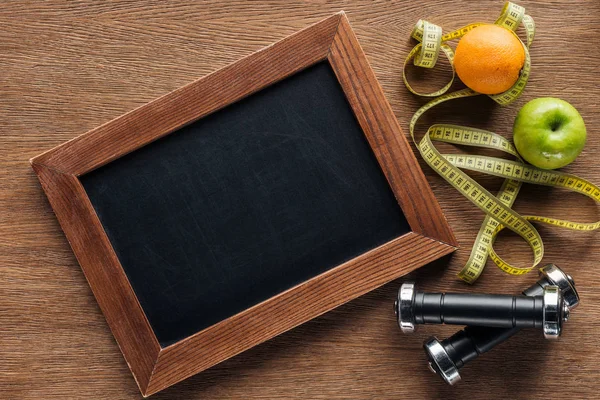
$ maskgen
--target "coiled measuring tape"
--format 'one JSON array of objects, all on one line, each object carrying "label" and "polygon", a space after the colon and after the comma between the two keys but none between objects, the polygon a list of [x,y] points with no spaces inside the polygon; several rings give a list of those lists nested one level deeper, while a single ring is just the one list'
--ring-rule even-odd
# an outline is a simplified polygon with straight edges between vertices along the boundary
[{"label": "coiled measuring tape", "polygon": [[[469,260],[457,276],[471,284],[479,277],[489,256],[502,271],[515,275],[526,274],[542,260],[544,252],[543,242],[539,233],[530,221],[548,224],[574,230],[594,230],[600,228],[600,221],[592,223],[581,223],[540,216],[523,216],[511,209],[523,182],[564,188],[590,197],[596,201],[600,201],[600,188],[588,181],[577,176],[556,171],[539,169],[525,163],[512,143],[501,136],[492,132],[475,128],[445,124],[432,125],[419,143],[415,137],[415,127],[419,118],[426,112],[437,105],[453,99],[481,95],[469,88],[446,94],[456,76],[453,64],[454,52],[446,43],[451,40],[458,39],[482,23],[470,24],[446,34],[442,33],[441,27],[420,19],[410,35],[419,42],[411,51],[404,62],[403,79],[408,90],[417,95],[436,98],[422,106],[413,116],[409,124],[410,134],[422,157],[431,168],[486,214],[485,218],[476,239]],[[524,47],[525,61],[519,77],[514,85],[506,92],[488,96],[499,104],[506,105],[517,99],[524,90],[530,73],[531,63],[528,49],[533,41],[535,32],[535,23],[521,6],[507,2],[495,23],[511,31]],[[418,93],[410,85],[404,72],[411,59],[417,67],[434,68],[441,50],[452,65],[452,78],[443,88],[431,93]],[[493,249],[493,243],[498,233],[505,228],[510,229],[522,237],[530,246],[534,255],[533,265],[527,267],[516,267],[504,261]],[[501,151],[515,157],[514,161],[489,156],[442,154],[433,146],[433,140],[459,145],[489,148]],[[506,178],[497,195],[493,195],[460,169],[475,171]],[[519,39],[515,32],[522,23],[526,32],[526,44]]]}]

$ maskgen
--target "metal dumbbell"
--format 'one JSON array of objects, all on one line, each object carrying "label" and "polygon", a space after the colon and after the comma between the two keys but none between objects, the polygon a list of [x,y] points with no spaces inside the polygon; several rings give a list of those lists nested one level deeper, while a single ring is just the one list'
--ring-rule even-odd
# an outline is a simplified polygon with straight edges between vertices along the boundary
[{"label": "metal dumbbell", "polygon": [[[459,371],[465,364],[516,334],[522,328],[515,328],[509,329],[468,326],[445,340],[439,341],[435,336],[425,342],[423,346],[429,360],[429,368],[452,386],[461,379]],[[538,296],[542,294],[545,287],[553,285],[560,289],[565,304],[571,310],[577,306],[580,300],[573,279],[558,267],[551,263],[540,269],[541,278],[533,285],[522,293],[528,296]]]},{"label": "metal dumbbell", "polygon": [[544,286],[542,295],[530,296],[522,296],[487,294],[439,293],[428,293],[417,291],[413,283],[404,283],[399,290],[396,311],[399,326],[405,333],[414,331],[416,324],[448,324],[482,326],[504,328],[542,328],[546,338],[555,339],[559,337],[562,331],[562,324],[568,317],[569,310],[564,302],[560,289],[556,286]]}]

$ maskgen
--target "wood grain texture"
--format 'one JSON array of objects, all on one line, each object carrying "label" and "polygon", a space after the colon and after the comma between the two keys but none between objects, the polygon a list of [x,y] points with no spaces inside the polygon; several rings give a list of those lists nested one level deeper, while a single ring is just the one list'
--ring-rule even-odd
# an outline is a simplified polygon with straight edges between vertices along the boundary
[{"label": "wood grain texture", "polygon": [[[453,1],[343,1],[321,2],[285,1],[255,2],[125,1],[106,2],[53,0],[47,2],[7,0],[0,9],[0,68],[0,227],[0,399],[135,399],[141,397],[108,327],[31,168],[27,159],[249,54],[344,8],[402,127],[406,129],[411,115],[424,100],[410,95],[401,82],[401,63],[414,43],[407,39],[415,21],[424,17],[448,29],[474,21],[494,21],[503,2],[486,0],[464,4]],[[529,399],[558,397],[597,398],[600,391],[597,333],[600,329],[600,273],[595,266],[600,249],[597,232],[574,232],[542,227],[547,262],[556,262],[575,277],[583,302],[574,312],[559,343],[543,341],[539,332],[524,332],[462,369],[463,381],[456,389],[447,387],[427,370],[420,343],[429,336],[447,337],[456,330],[450,327],[425,327],[413,336],[403,336],[397,329],[391,308],[400,280],[390,284],[153,396],[157,399],[283,398]],[[428,124],[442,121],[489,129],[509,137],[514,115],[525,102],[538,96],[558,96],[578,107],[588,126],[588,144],[579,159],[565,170],[600,183],[599,142],[597,137],[600,51],[596,38],[600,35],[600,5],[596,0],[554,1],[543,2],[520,1],[535,19],[538,30],[531,51],[533,65],[532,76],[523,97],[513,105],[501,108],[483,96],[449,103],[424,116],[418,127],[421,133]],[[434,263],[413,275],[424,289],[469,292],[517,293],[531,284],[535,276],[509,277],[490,264],[475,286],[469,287],[456,279],[484,216],[422,163],[420,163],[463,249],[449,259]],[[525,185],[516,203],[516,209],[590,222],[599,218],[597,206],[590,200],[560,190]],[[525,243],[511,234],[503,234],[496,247],[512,263],[529,263],[532,257]],[[408,71],[418,87],[440,87],[448,71],[442,65],[439,71]],[[498,190],[500,179],[476,176],[490,190]],[[584,64],[575,55],[587,53]],[[559,367],[569,362],[568,372]]]},{"label": "wood grain texture", "polygon": [[[390,107],[343,13],[337,13],[321,21],[253,54],[121,116],[59,146],[31,159],[32,165],[79,262],[143,395],[148,396],[278,335],[455,250],[455,239],[406,141]],[[327,59],[342,79],[344,88],[350,94],[349,102],[359,117],[365,133],[400,205],[412,231],[291,288],[250,308],[165,348],[161,348],[104,229],[78,177],[126,154],[316,63]],[[333,43],[339,43],[332,53]]]}]

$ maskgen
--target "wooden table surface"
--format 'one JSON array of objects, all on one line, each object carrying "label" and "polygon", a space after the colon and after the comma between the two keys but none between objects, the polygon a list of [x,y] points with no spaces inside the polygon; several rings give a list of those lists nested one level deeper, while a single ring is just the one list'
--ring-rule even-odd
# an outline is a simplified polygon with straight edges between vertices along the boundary
[{"label": "wooden table surface", "polygon": [[[423,17],[449,30],[474,21],[494,21],[503,5],[500,0],[465,3],[454,1],[314,1],[228,2],[136,1],[3,0],[0,13],[0,399],[131,399],[142,398],[27,160],[86,131],[342,9],[346,12],[403,128],[423,100],[408,93],[401,80],[402,61],[414,43],[407,39],[416,20]],[[575,277],[583,303],[571,316],[560,342],[545,341],[539,331],[526,331],[462,369],[463,382],[450,388],[428,371],[420,344],[431,334],[445,339],[457,328],[428,325],[410,337],[399,333],[391,307],[400,281],[396,281],[251,350],[153,396],[157,399],[273,398],[415,398],[519,399],[548,398],[599,398],[600,271],[597,264],[600,251],[599,232],[576,232],[540,227],[546,248],[544,261],[558,264]],[[536,21],[537,33],[531,52],[533,73],[523,97],[511,106],[499,107],[486,97],[457,100],[427,115],[420,129],[437,120],[493,130],[508,137],[517,111],[528,99],[552,95],[569,101],[582,113],[588,128],[588,144],[579,158],[564,170],[600,183],[599,99],[600,95],[600,3],[596,0],[569,1],[521,2]],[[480,280],[472,287],[457,280],[456,274],[465,261],[484,215],[421,163],[462,248],[450,257],[413,273],[422,289],[469,292],[518,293],[537,280],[535,272],[521,277],[509,277],[489,262]],[[599,220],[598,206],[590,199],[557,189],[525,186],[515,208],[525,214],[533,212],[580,221]],[[528,246],[513,234],[503,234],[496,249],[510,261],[523,265],[533,260]],[[420,87],[432,87],[448,75],[443,65],[438,72],[410,71]],[[498,190],[500,179],[476,176],[487,188]]]}]

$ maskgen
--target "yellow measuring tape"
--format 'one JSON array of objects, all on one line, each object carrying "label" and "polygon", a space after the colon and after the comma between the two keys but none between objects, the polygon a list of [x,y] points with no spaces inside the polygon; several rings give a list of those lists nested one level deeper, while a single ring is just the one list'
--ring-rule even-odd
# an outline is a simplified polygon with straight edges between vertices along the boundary
[{"label": "yellow measuring tape", "polygon": [[[542,260],[544,252],[543,242],[538,232],[530,221],[538,222],[575,230],[594,230],[600,228],[600,221],[592,223],[580,223],[539,216],[523,216],[511,209],[523,182],[558,187],[577,192],[600,201],[600,188],[586,180],[570,174],[537,168],[527,164],[522,160],[513,144],[498,134],[475,128],[445,124],[432,125],[418,145],[415,136],[415,127],[419,118],[427,111],[439,104],[454,99],[480,95],[469,88],[446,94],[455,79],[455,70],[453,65],[454,51],[446,43],[451,40],[458,39],[482,23],[471,24],[446,34],[442,33],[441,27],[420,19],[410,35],[419,42],[411,51],[404,62],[403,77],[405,85],[413,94],[436,98],[421,107],[412,117],[409,127],[411,136],[424,160],[442,177],[486,214],[469,259],[458,275],[466,282],[473,283],[480,275],[489,256],[503,271],[513,275],[520,275],[528,272]],[[496,24],[508,29],[518,38],[515,32],[522,23],[526,32],[526,44],[521,41],[525,52],[525,62],[519,77],[513,87],[503,93],[488,96],[499,104],[506,105],[517,99],[524,90],[530,73],[531,63],[528,49],[533,41],[535,32],[535,23],[521,6],[507,1]],[[417,67],[434,68],[441,50],[452,65],[452,79],[443,88],[431,93],[418,93],[410,85],[404,72],[411,59]],[[515,267],[504,261],[492,248],[497,233],[507,227],[518,234],[530,245],[534,255],[533,265],[526,267]],[[488,148],[501,151],[515,157],[515,161],[486,156],[442,154],[434,147],[433,141],[462,145]],[[460,169],[482,172],[506,179],[497,195],[493,195]]]}]

